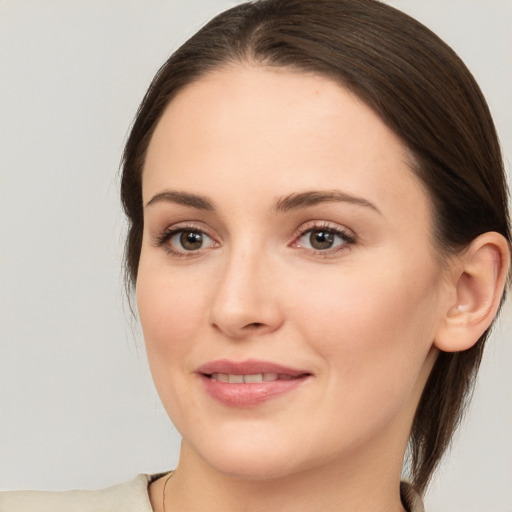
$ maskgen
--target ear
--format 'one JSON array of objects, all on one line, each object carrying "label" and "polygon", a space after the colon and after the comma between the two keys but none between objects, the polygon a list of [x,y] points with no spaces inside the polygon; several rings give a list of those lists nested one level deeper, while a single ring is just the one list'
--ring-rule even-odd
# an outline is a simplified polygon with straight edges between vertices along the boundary
[{"label": "ear", "polygon": [[447,352],[463,351],[472,347],[491,324],[497,312],[507,279],[510,262],[510,250],[508,242],[501,234],[494,232],[487,232],[477,237],[461,254],[456,257],[456,263],[449,271],[449,281],[448,285],[453,293],[449,294],[450,300],[435,336],[434,345],[440,350]]}]

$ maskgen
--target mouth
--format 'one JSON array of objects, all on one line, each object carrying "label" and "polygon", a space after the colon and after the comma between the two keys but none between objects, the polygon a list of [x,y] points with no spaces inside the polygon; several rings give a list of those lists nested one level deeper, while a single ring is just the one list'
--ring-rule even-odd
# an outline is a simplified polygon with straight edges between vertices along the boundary
[{"label": "mouth", "polygon": [[231,374],[215,372],[211,374],[204,374],[206,377],[220,382],[237,384],[246,383],[253,383],[272,382],[280,380],[287,381],[304,377],[310,374],[305,373],[297,376],[293,376],[288,374],[268,373],[242,374]]},{"label": "mouth", "polygon": [[235,362],[224,360],[220,360],[205,364],[197,371],[209,396],[221,403],[233,407],[245,407],[254,406],[296,389],[312,377],[312,373],[299,369],[286,367],[281,365],[262,361],[250,360],[239,362]]}]

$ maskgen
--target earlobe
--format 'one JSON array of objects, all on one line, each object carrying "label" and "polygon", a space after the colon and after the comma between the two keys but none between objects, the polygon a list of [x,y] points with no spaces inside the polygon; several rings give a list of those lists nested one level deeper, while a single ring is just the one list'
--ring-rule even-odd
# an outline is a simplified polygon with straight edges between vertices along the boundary
[{"label": "earlobe", "polygon": [[508,242],[501,234],[494,232],[488,232],[477,237],[458,257],[458,264],[453,267],[449,286],[453,287],[453,295],[454,299],[448,306],[435,337],[434,344],[438,349],[447,352],[453,352],[466,350],[472,347],[489,326],[497,313],[506,282],[510,263],[510,250]]}]

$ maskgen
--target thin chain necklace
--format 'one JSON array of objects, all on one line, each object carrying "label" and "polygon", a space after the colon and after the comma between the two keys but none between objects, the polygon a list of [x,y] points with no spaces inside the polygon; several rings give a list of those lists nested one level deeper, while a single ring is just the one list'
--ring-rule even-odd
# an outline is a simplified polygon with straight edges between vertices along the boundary
[{"label": "thin chain necklace", "polygon": [[163,507],[163,512],[166,512],[166,488],[168,483],[174,472],[175,471],[171,471],[165,481],[163,489],[162,502]]}]

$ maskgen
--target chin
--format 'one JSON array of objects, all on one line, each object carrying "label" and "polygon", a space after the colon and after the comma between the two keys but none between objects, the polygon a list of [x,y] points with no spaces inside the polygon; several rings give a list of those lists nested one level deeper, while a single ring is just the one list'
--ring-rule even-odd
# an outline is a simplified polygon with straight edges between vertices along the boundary
[{"label": "chin", "polygon": [[301,470],[282,460],[276,460],[270,458],[263,460],[256,460],[253,458],[244,459],[238,455],[235,459],[225,457],[219,460],[208,461],[213,468],[219,472],[232,478],[243,480],[260,481],[283,478],[300,471]]},{"label": "chin", "polygon": [[303,452],[298,456],[301,451],[297,446],[290,446],[281,439],[277,444],[269,440],[265,443],[260,440],[250,442],[245,438],[236,440],[232,438],[227,442],[218,442],[208,446],[202,443],[194,449],[203,461],[216,471],[232,478],[253,481],[284,478],[288,476],[311,468],[319,463],[315,457],[309,457],[307,453]]}]

